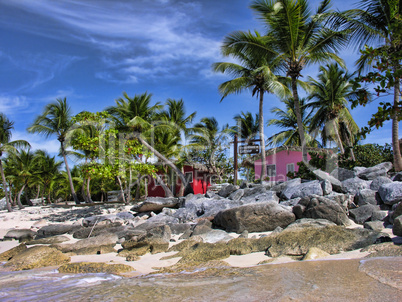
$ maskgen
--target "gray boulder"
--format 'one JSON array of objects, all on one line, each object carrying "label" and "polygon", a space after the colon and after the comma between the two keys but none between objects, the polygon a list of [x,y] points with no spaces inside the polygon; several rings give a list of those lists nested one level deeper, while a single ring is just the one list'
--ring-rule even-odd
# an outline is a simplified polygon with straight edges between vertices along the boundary
[{"label": "gray boulder", "polygon": [[190,230],[192,225],[187,223],[172,223],[174,224],[169,224],[170,230],[171,228],[171,233],[176,235],[184,233],[189,230]]},{"label": "gray boulder", "polygon": [[244,193],[244,189],[240,189],[238,190],[237,190],[231,193],[228,198],[231,200],[238,201],[243,197]]},{"label": "gray boulder", "polygon": [[319,181],[312,181],[304,183],[303,183],[296,185],[288,186],[282,191],[281,196],[282,198],[287,200],[300,197],[301,198],[306,196],[317,195],[321,196],[323,195],[323,191]]},{"label": "gray boulder", "polygon": [[401,201],[402,201],[402,182],[391,182],[393,183],[389,183],[381,185],[378,192],[382,200],[385,204],[392,205]]},{"label": "gray boulder", "polygon": [[229,184],[221,188],[217,194],[220,196],[225,198],[229,196],[230,194],[238,189],[235,185]]},{"label": "gray boulder", "polygon": [[402,172],[399,172],[392,177],[392,181],[402,181]]},{"label": "gray boulder", "polygon": [[204,243],[205,242],[208,243],[227,242],[232,239],[234,238],[231,236],[226,232],[222,230],[213,230],[211,229],[210,231],[203,233],[199,235],[198,236],[202,238]]},{"label": "gray boulder", "polygon": [[394,204],[393,207],[393,213],[392,217],[395,218],[402,215],[402,202],[397,203],[399,204]]},{"label": "gray boulder", "polygon": [[312,196],[308,197],[302,198],[298,205],[293,208],[293,211],[298,218],[302,218],[325,219],[331,221],[338,225],[349,225],[350,223],[345,211],[338,203],[332,200],[319,196]]},{"label": "gray boulder", "polygon": [[298,204],[301,199],[299,196],[298,198],[296,198],[284,201],[280,201],[279,204],[285,206],[290,206],[292,207]]},{"label": "gray boulder", "polygon": [[245,229],[249,232],[256,232],[273,231],[277,226],[286,227],[295,220],[294,214],[283,207],[274,202],[265,202],[263,203],[257,203],[245,205],[220,212],[216,215],[213,221],[214,225],[222,228],[229,232],[242,233]]},{"label": "gray boulder", "polygon": [[327,180],[324,180],[320,181],[320,183],[323,193],[323,195],[327,195],[331,194],[333,189],[332,190],[332,185],[330,181],[326,179]]},{"label": "gray boulder", "polygon": [[349,211],[349,215],[355,222],[359,224],[363,224],[364,222],[369,220],[374,212],[380,210],[379,206],[374,205],[370,204],[366,204],[355,209],[350,209]]},{"label": "gray boulder", "polygon": [[173,215],[173,217],[177,219],[179,223],[184,223],[188,222],[193,221],[198,217],[196,212],[194,209],[186,208],[179,208]]},{"label": "gray boulder", "polygon": [[344,180],[356,177],[356,172],[347,169],[341,168],[336,168],[329,174],[333,177],[337,179],[342,182]]},{"label": "gray boulder", "polygon": [[266,188],[262,185],[258,185],[252,188],[248,188],[244,189],[244,193],[242,198],[245,199],[248,197],[259,195],[267,192]]},{"label": "gray boulder", "polygon": [[7,208],[6,199],[4,196],[1,200],[0,198],[0,211],[8,209]]},{"label": "gray boulder", "polygon": [[364,189],[368,189],[370,186],[370,182],[367,181],[356,177],[354,178],[348,179],[342,182],[342,187],[343,193],[345,193],[355,195],[361,190]]},{"label": "gray boulder", "polygon": [[363,225],[365,229],[373,230],[379,232],[381,232],[384,228],[384,223],[381,221],[366,221]]},{"label": "gray boulder", "polygon": [[38,230],[38,237],[49,237],[57,235],[60,235],[68,233],[71,234],[73,233],[81,227],[80,225],[72,225],[58,224],[54,224],[52,225],[44,226]]},{"label": "gray boulder", "polygon": [[383,176],[381,176],[376,178],[375,178],[370,185],[370,189],[376,191],[378,191],[381,186],[382,185],[388,183],[392,183],[392,180],[387,177]]},{"label": "gray boulder", "polygon": [[265,193],[249,196],[245,198],[242,199],[241,202],[243,204],[258,202],[274,201],[279,202],[279,198],[276,193],[277,192],[271,191],[266,191]]},{"label": "gray boulder", "polygon": [[384,221],[388,215],[388,211],[384,211],[380,210],[381,211],[374,211],[371,216],[371,221]]},{"label": "gray boulder", "polygon": [[317,219],[305,218],[301,218],[303,219],[299,219],[292,223],[287,227],[286,226],[286,230],[302,228],[322,228],[328,226],[333,226],[337,225],[333,222],[325,219]]},{"label": "gray boulder", "polygon": [[164,207],[171,208],[178,207],[179,201],[177,198],[168,198],[154,197],[150,197],[152,198],[147,198],[147,200],[138,204],[131,208],[131,211],[138,212],[157,212],[161,211]]},{"label": "gray boulder", "polygon": [[376,199],[377,192],[373,190],[369,189],[363,189],[359,191],[355,198],[356,198],[357,202],[358,205],[361,206],[368,204],[377,205],[377,197]]},{"label": "gray boulder", "polygon": [[394,219],[394,221],[392,231],[394,235],[398,236],[402,236],[402,216],[399,216]]},{"label": "gray boulder", "polygon": [[387,173],[392,167],[393,166],[391,162],[384,162],[372,167],[368,168],[357,174],[358,177],[365,180],[373,180],[378,177],[383,176],[387,176]]},{"label": "gray boulder", "polygon": [[21,241],[28,241],[34,239],[37,234],[37,233],[29,229],[11,229],[13,230],[9,230],[4,237],[4,240],[11,240],[13,239]]},{"label": "gray boulder", "polygon": [[205,197],[208,198],[212,198],[217,194],[215,192],[211,191],[208,190],[205,194]]},{"label": "gray boulder", "polygon": [[341,181],[327,173],[319,169],[315,170],[313,172],[319,180],[326,180],[330,182],[332,186],[332,189],[337,192],[342,192],[342,185]]},{"label": "gray boulder", "polygon": [[66,252],[73,252],[79,254],[91,254],[102,253],[101,251],[102,247],[109,247],[108,251],[112,251],[113,246],[115,246],[118,240],[118,236],[116,234],[107,233],[94,237],[83,239],[71,244],[57,244],[53,246],[65,253]]}]

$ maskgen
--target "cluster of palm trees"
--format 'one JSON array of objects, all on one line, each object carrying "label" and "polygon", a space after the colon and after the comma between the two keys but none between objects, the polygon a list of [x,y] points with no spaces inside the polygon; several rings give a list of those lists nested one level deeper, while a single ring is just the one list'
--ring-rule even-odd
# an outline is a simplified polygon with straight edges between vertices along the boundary
[{"label": "cluster of palm trees", "polygon": [[[401,48],[400,33],[395,32],[400,29],[400,18],[395,17],[401,8],[398,1],[388,0],[367,0],[360,3],[359,8],[343,12],[330,11],[330,0],[323,0],[313,15],[306,0],[254,0],[251,7],[265,26],[266,33],[237,31],[227,36],[223,42],[222,54],[235,59],[237,63],[227,62],[216,63],[212,66],[215,71],[230,75],[234,78],[221,84],[219,88],[223,99],[230,94],[242,92],[248,90],[259,98],[259,130],[260,140],[264,142],[264,129],[263,108],[264,94],[273,93],[286,102],[286,111],[276,108],[271,110],[280,118],[271,120],[268,124],[288,128],[284,131],[269,138],[269,142],[275,144],[283,143],[301,145],[303,152],[303,161],[307,161],[307,145],[317,144],[316,137],[320,133],[324,144],[330,139],[336,142],[342,154],[344,150],[344,144],[350,148],[353,144],[357,128],[347,108],[347,100],[354,97],[349,80],[351,75],[346,72],[344,62],[338,54],[341,49],[349,44],[362,47],[367,43],[376,43],[375,47],[385,48],[390,51],[395,51]],[[396,113],[393,118],[393,134],[394,166],[397,171],[402,170],[402,164],[398,136],[398,117]],[[320,68],[320,74],[317,80],[311,79],[307,83],[300,80],[304,69],[308,66],[317,63],[328,64]],[[363,55],[358,62],[358,73],[371,65],[373,59]],[[265,146],[262,142],[262,175],[266,175]],[[395,96],[394,101],[396,108],[400,100],[398,79],[394,91]],[[308,100],[300,99],[298,87],[304,89],[309,95]],[[400,60],[393,62],[396,71],[400,68]],[[353,159],[353,149],[351,155]]]}]

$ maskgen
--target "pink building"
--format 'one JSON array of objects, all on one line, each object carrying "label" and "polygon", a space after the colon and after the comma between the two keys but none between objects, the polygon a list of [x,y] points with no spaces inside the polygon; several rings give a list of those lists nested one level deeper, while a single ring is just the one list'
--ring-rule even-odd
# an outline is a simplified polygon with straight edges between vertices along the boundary
[{"label": "pink building", "polygon": [[[285,181],[289,178],[286,176],[288,172],[297,172],[299,167],[298,167],[297,163],[302,161],[302,154],[301,147],[292,147],[280,146],[282,147],[273,148],[266,151],[267,175],[270,179],[270,181]],[[261,175],[261,155],[259,154],[252,157],[252,160],[254,160],[255,179],[259,179]],[[308,151],[316,151],[323,150],[317,148],[307,148]],[[308,161],[312,158],[308,153]]]}]

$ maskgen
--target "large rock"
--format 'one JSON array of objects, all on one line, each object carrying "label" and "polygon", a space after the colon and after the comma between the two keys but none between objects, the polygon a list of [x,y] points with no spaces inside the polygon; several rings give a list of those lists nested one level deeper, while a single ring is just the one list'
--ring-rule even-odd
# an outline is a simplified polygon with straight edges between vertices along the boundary
[{"label": "large rock", "polygon": [[334,191],[338,192],[342,192],[342,185],[341,181],[327,173],[319,169],[317,169],[313,171],[313,172],[318,179],[323,181],[326,180],[330,182]]},{"label": "large rock", "polygon": [[280,184],[272,188],[273,191],[276,191],[276,189],[279,185],[282,188],[280,196],[283,199],[287,199],[285,200],[291,199],[291,197],[295,191],[295,187],[299,186],[301,184],[301,180],[300,178],[296,178],[283,183],[285,184]]},{"label": "large rock", "polygon": [[289,185],[284,191],[283,190],[281,195],[284,199],[288,199],[301,198],[307,196],[316,195],[321,196],[323,195],[323,191],[320,183],[317,179],[316,181],[312,181],[289,187]]},{"label": "large rock", "polygon": [[228,184],[218,191],[218,195],[225,198],[229,196],[230,194],[238,189],[239,188],[234,185],[230,184]]},{"label": "large rock", "polygon": [[380,210],[379,206],[370,204],[365,204],[367,205],[359,206],[358,208],[352,209],[349,210],[349,215],[356,223],[361,224],[362,224],[370,219],[373,213]]},{"label": "large rock", "polygon": [[61,265],[70,261],[70,257],[67,256],[57,249],[45,246],[36,246],[29,248],[18,254],[14,256],[11,260],[7,262],[4,266],[13,270],[26,270],[43,267],[52,266],[56,266]]},{"label": "large rock", "polygon": [[295,220],[294,214],[283,207],[274,202],[266,202],[262,203],[258,203],[246,205],[219,212],[215,217],[213,221],[215,225],[221,227],[227,231],[241,233],[245,230],[249,232],[256,232],[273,231],[277,226],[286,227]]},{"label": "large rock", "polygon": [[361,190],[364,189],[369,189],[370,186],[370,182],[367,181],[356,177],[354,178],[348,179],[342,182],[342,187],[343,193],[345,193],[355,195]]},{"label": "large rock", "polygon": [[20,253],[27,249],[26,245],[23,243],[22,243],[17,246],[6,251],[0,254],[0,262],[7,261],[8,261],[15,256]]},{"label": "large rock", "polygon": [[28,241],[33,239],[37,234],[37,233],[29,229],[11,229],[13,230],[9,230],[4,237],[4,240],[9,240],[13,239],[21,241]]},{"label": "large rock", "polygon": [[5,210],[7,209],[7,205],[5,197],[4,196],[1,200],[0,198],[0,211]]},{"label": "large rock", "polygon": [[72,263],[64,264],[58,268],[59,273],[71,273],[78,274],[99,273],[116,274],[118,275],[124,273],[130,272],[136,270],[131,266],[123,264],[110,264],[95,262],[80,262],[78,263]]},{"label": "large rock", "polygon": [[246,199],[247,197],[254,196],[266,193],[267,192],[266,188],[262,185],[258,185],[252,188],[248,188],[244,189],[243,199]]},{"label": "large rock", "polygon": [[357,204],[360,206],[367,205],[365,204],[377,205],[377,197],[376,199],[377,192],[373,190],[369,189],[361,189],[356,196]]},{"label": "large rock", "polygon": [[297,220],[286,227],[286,230],[296,229],[307,228],[321,228],[329,226],[336,226],[336,224],[335,223],[325,219],[315,219],[307,218],[303,218],[301,219],[297,219]]},{"label": "large rock", "polygon": [[333,190],[331,182],[328,180],[323,180],[319,182],[321,183],[320,184],[323,192],[323,195],[327,195],[331,194]]},{"label": "large rock", "polygon": [[176,198],[169,198],[154,197],[150,198],[147,198],[147,200],[138,204],[131,208],[131,211],[138,212],[160,212],[163,208],[167,207],[168,208],[173,208],[178,206],[179,202],[180,201]]},{"label": "large rock", "polygon": [[333,177],[337,179],[342,182],[344,180],[356,177],[356,173],[353,171],[347,169],[341,168],[336,168],[329,174]]},{"label": "large rock", "polygon": [[313,260],[317,259],[324,258],[330,255],[330,254],[320,249],[315,247],[311,247],[305,255],[302,260]]},{"label": "large rock", "polygon": [[399,216],[394,219],[393,229],[392,230],[394,235],[398,236],[402,236],[402,216]]},{"label": "large rock", "polygon": [[387,177],[383,176],[381,176],[376,178],[375,178],[370,185],[370,189],[376,191],[378,191],[381,186],[382,185],[388,183],[392,183],[392,180]]},{"label": "large rock", "polygon": [[401,201],[402,201],[402,182],[391,182],[393,183],[389,183],[381,185],[378,192],[382,200],[385,204],[392,205]]},{"label": "large rock", "polygon": [[209,243],[226,242],[233,239],[233,237],[231,236],[226,232],[222,230],[211,230],[209,231],[199,235],[203,240],[203,242]]},{"label": "large rock", "polygon": [[349,229],[339,226],[328,226],[321,228],[300,228],[285,230],[275,236],[271,245],[267,250],[266,254],[271,257],[278,257],[283,255],[296,256],[305,255],[311,247],[316,247],[330,254],[336,254],[342,251],[348,251],[363,248],[373,244],[380,235],[378,232],[360,228],[353,229]]},{"label": "large rock", "polygon": [[240,189],[238,190],[237,190],[231,193],[228,198],[231,200],[238,201],[243,197],[244,193],[244,189]]},{"label": "large rock", "polygon": [[365,180],[373,180],[378,177],[383,176],[387,176],[387,172],[392,168],[392,163],[390,162],[384,162],[372,167],[368,168],[357,174],[358,177]]},{"label": "large rock", "polygon": [[393,213],[392,218],[395,218],[402,215],[402,202],[397,203],[399,204],[394,204],[394,208],[395,206]]},{"label": "large rock", "polygon": [[336,202],[327,198],[319,196],[303,197],[297,206],[293,207],[293,211],[297,218],[302,218],[325,219],[331,221],[338,225],[349,225],[350,222],[343,208]]},{"label": "large rock", "polygon": [[116,244],[118,240],[118,235],[114,234],[107,233],[107,234],[100,235],[95,237],[91,237],[86,239],[82,239],[74,243],[70,244],[59,244],[53,246],[59,249],[63,252],[72,252],[78,254],[102,254],[106,251],[111,251]]},{"label": "large rock", "polygon": [[38,230],[38,237],[48,237],[65,234],[68,233],[72,234],[73,232],[82,227],[80,225],[76,225],[58,224],[54,224],[52,225],[44,226]]}]

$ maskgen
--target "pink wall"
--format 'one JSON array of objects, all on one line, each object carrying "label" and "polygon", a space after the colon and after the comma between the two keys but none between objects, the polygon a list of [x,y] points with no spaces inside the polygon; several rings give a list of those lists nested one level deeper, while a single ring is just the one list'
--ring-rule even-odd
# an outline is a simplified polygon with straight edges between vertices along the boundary
[{"label": "pink wall", "polygon": [[[270,177],[270,181],[287,181],[286,173],[287,175],[287,164],[294,163],[294,172],[298,171],[298,167],[297,162],[302,162],[302,152],[298,151],[281,150],[277,153],[267,156],[266,160],[268,165],[276,164],[276,176]],[[255,173],[255,179],[259,179],[261,174],[261,159],[254,161]],[[308,160],[312,159],[308,153]]]}]

